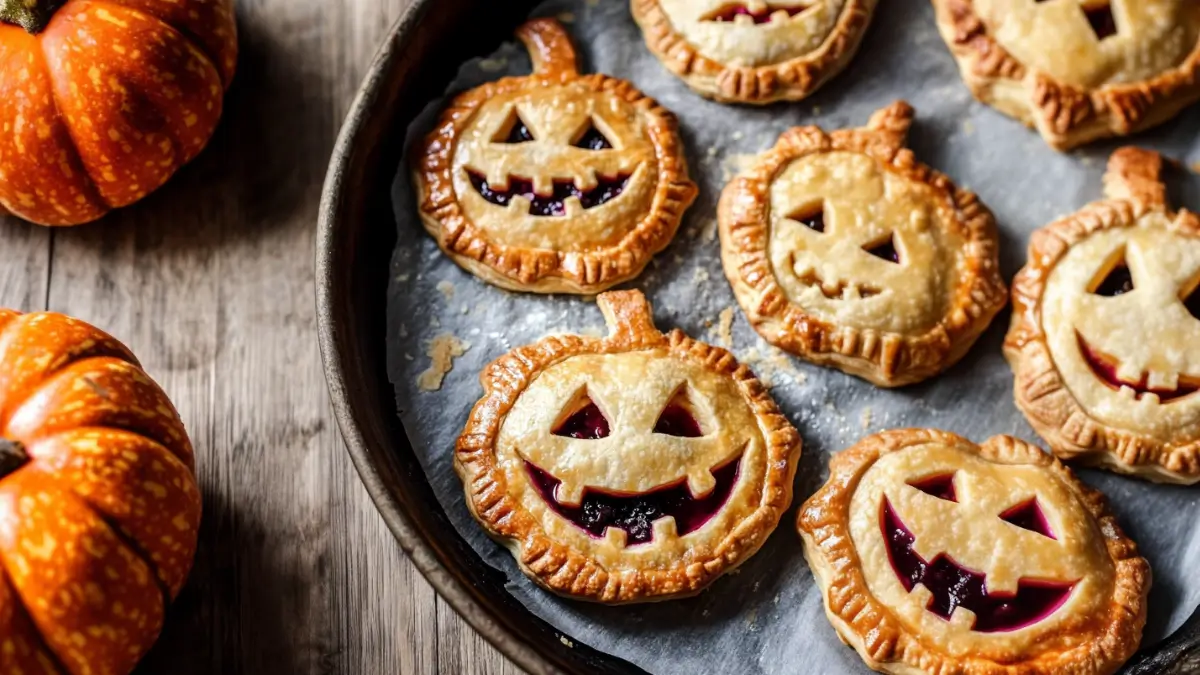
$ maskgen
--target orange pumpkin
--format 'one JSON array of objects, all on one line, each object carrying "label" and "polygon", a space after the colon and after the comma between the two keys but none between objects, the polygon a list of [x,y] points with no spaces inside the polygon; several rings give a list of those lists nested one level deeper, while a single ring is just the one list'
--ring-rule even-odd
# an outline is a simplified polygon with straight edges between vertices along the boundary
[{"label": "orange pumpkin", "polygon": [[74,225],[94,220],[113,208],[132,204],[160,186],[205,147],[220,117],[225,90],[234,75],[238,40],[231,0],[0,0],[0,207],[30,221],[48,225]]},{"label": "orange pumpkin", "polygon": [[126,675],[159,635],[166,604],[179,593],[194,559],[202,501],[193,473],[193,449],[176,411],[162,390],[141,369],[133,355],[120,342],[84,322],[54,313],[25,314],[0,309],[0,673]]}]

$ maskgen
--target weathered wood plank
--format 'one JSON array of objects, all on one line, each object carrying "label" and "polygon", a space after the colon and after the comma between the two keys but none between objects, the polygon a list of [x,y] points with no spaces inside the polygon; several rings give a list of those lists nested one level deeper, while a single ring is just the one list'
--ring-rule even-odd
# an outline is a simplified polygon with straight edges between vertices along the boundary
[{"label": "weathered wood plank", "polygon": [[49,275],[50,251],[52,233],[49,229],[27,224],[0,211],[0,307],[29,311],[45,309],[46,286]]},{"label": "weathered wood plank", "polygon": [[316,342],[313,291],[314,227],[320,190],[334,136],[378,41],[409,0],[249,0],[239,3],[242,52],[238,80],[230,94],[222,126],[207,152],[149,200],[90,226],[56,233],[52,248],[47,230],[0,221],[0,303],[25,309],[53,308],[92,321],[127,342],[177,403],[195,442],[206,511],[192,580],[171,611],[162,640],[139,669],[140,674],[261,673],[517,673],[444,605],[406,559],[365,494],[332,421]]}]

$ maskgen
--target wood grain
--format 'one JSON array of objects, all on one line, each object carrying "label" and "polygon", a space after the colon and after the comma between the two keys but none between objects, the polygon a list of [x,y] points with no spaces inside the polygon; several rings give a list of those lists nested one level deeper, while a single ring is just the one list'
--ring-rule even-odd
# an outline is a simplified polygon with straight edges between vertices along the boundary
[{"label": "wood grain", "polygon": [[344,450],[330,412],[315,334],[313,271],[316,209],[333,140],[376,46],[410,0],[238,0],[242,56],[221,127],[208,150],[150,199],[89,226],[51,231],[0,216],[0,305],[25,310],[52,309],[81,317],[125,340],[176,402],[194,440],[205,506],[200,548],[191,580],[170,613],[163,637],[138,670],[139,674],[519,673],[459,619],[413,569],[370,502]]}]

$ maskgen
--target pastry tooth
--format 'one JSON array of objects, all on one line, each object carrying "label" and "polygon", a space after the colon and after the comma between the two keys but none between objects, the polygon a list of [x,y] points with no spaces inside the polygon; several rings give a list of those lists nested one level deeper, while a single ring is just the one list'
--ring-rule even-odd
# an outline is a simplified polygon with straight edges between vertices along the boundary
[{"label": "pastry tooth", "polygon": [[688,488],[693,498],[702,498],[710,494],[716,486],[716,480],[709,469],[701,469],[690,472],[688,476]]},{"label": "pastry tooth", "polygon": [[532,179],[534,193],[539,196],[551,196],[554,192],[554,183],[552,178],[544,175],[535,175]]},{"label": "pastry tooth", "polygon": [[843,289],[842,298],[848,300],[856,300],[862,297],[860,288],[856,284],[848,283]]},{"label": "pastry tooth", "polygon": [[485,179],[487,183],[488,188],[494,191],[504,192],[508,190],[510,186],[510,177],[506,170],[502,167],[494,167],[488,171]]},{"label": "pastry tooth", "polygon": [[976,614],[971,610],[961,606],[957,606],[949,619],[949,623],[961,630],[966,631],[970,630],[975,623],[976,619]]},{"label": "pastry tooth", "polygon": [[1127,385],[1122,385],[1119,390],[1118,395],[1127,400],[1132,401],[1136,399],[1137,394],[1135,390],[1131,387]]},{"label": "pastry tooth", "polygon": [[575,196],[569,196],[564,201],[564,207],[567,217],[576,217],[583,214],[585,210],[579,198]]},{"label": "pastry tooth", "polygon": [[1147,387],[1152,389],[1161,390],[1173,390],[1177,389],[1179,376],[1177,372],[1172,372],[1150,371],[1147,380]]},{"label": "pastry tooth", "polygon": [[580,170],[573,180],[575,187],[582,191],[589,191],[597,187],[598,183],[595,169],[590,168],[585,168]]},{"label": "pastry tooth", "polygon": [[513,195],[510,199],[509,204],[507,208],[511,211],[518,214],[528,214],[531,206],[531,200],[527,197],[523,195]]},{"label": "pastry tooth", "polygon": [[769,23],[782,23],[787,21],[793,16],[785,9],[781,8],[772,12],[769,17]]},{"label": "pastry tooth", "polygon": [[1123,382],[1137,383],[1142,380],[1143,371],[1141,367],[1131,362],[1122,362],[1118,364],[1116,372],[1117,378]]},{"label": "pastry tooth", "polygon": [[607,544],[618,549],[626,548],[628,533],[621,528],[613,526],[606,527],[603,537]]},{"label": "pastry tooth", "polygon": [[583,498],[584,486],[563,480],[555,489],[554,496],[555,501],[563,505],[575,507],[580,506]]},{"label": "pastry tooth", "polygon": [[677,524],[674,517],[669,515],[657,520],[653,523],[654,539],[658,541],[670,541],[676,539],[678,535],[677,530]]},{"label": "pastry tooth", "polygon": [[1151,405],[1159,405],[1161,402],[1159,395],[1153,392],[1147,392],[1140,395],[1139,401]]},{"label": "pastry tooth", "polygon": [[734,24],[746,26],[747,25],[754,25],[754,21],[753,17],[747,14],[739,14],[734,17],[733,22]]},{"label": "pastry tooth", "polygon": [[918,583],[912,590],[910,593],[909,598],[922,607],[929,605],[933,598],[933,594],[925,585]]}]

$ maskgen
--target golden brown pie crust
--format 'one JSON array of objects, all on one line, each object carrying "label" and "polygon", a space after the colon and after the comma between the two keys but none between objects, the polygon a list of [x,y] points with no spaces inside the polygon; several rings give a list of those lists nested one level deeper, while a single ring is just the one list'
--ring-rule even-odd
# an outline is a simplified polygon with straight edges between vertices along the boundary
[{"label": "golden brown pie crust", "polygon": [[[724,188],[718,209],[724,271],[749,322],[768,342],[814,363],[835,367],[885,387],[903,386],[937,374],[961,358],[1007,300],[1007,292],[998,268],[998,235],[992,215],[973,193],[956,187],[948,177],[919,163],[903,143],[914,113],[908,103],[898,102],[875,113],[866,128],[826,132],[815,126],[793,128],[782,135],[776,145]],[[778,280],[769,252],[772,234],[771,183],[799,159],[834,153],[850,153],[871,158],[880,173],[889,174],[921,188],[938,217],[962,243],[956,249],[957,262],[944,271],[956,275],[943,314],[932,317],[930,329],[905,333],[862,329],[824,318],[790,300]]]},{"label": "golden brown pie crust", "polygon": [[[957,673],[961,675],[1032,675],[1058,673],[1085,675],[1112,673],[1136,651],[1146,617],[1146,600],[1152,580],[1148,562],[1138,554],[1137,545],[1122,533],[1102,494],[1082,483],[1054,457],[1018,439],[1000,434],[978,445],[948,432],[925,429],[900,429],[870,436],[830,459],[830,480],[801,507],[796,525],[804,541],[805,556],[822,591],[827,615],[842,640],[854,648],[869,666],[879,672],[909,675],[916,673]],[[851,531],[851,504],[861,482],[874,465],[889,455],[929,445],[947,447],[994,464],[1032,467],[1078,501],[1077,511],[1092,519],[1103,544],[1099,554],[1112,579],[1110,595],[1088,599],[1104,609],[1084,616],[1068,616],[1034,640],[1005,637],[1003,633],[981,634],[978,646],[955,656],[936,640],[911,630],[896,609],[887,605],[873,594]]]},{"label": "golden brown pie crust", "polygon": [[1133,134],[1165,122],[1200,98],[1200,38],[1178,65],[1145,80],[1111,83],[1093,88],[1074,86],[1023,63],[998,42],[987,22],[977,13],[976,0],[933,0],[940,32],[958,63],[962,77],[976,98],[1036,129],[1048,144],[1059,150],[1067,150],[1100,138]]},{"label": "golden brown pie crust", "polygon": [[[577,71],[575,51],[565,30],[554,19],[534,19],[516,32],[530,52],[535,72],[527,76],[503,78],[458,95],[448,104],[435,128],[416,149],[413,159],[413,180],[423,224],[447,255],[469,272],[504,289],[544,293],[593,294],[637,276],[653,256],[667,246],[677,231],[682,215],[694,200],[698,189],[690,180],[674,116],[624,80],[600,74],[583,75]],[[599,172],[567,138],[540,139],[522,146],[496,146],[491,129],[476,128],[476,124],[497,119],[517,109],[518,104],[540,109],[548,126],[586,109],[594,119],[607,116],[632,134],[613,141],[613,148],[592,154],[600,168],[632,165],[627,191],[609,202],[584,211],[577,202],[566,216],[533,218],[517,212],[525,198],[515,198],[508,208],[486,204],[471,190],[464,155],[494,160],[492,166],[474,167],[482,173],[514,166],[513,171],[546,172],[556,181],[570,176],[578,185],[595,183]],[[568,100],[577,103],[574,110],[544,111]],[[515,160],[519,152],[531,153],[524,163]]]},{"label": "golden brown pie crust", "polygon": [[[1162,158],[1155,152],[1128,147],[1117,150],[1111,157],[1104,180],[1106,197],[1037,231],[1030,242],[1027,264],[1013,281],[1013,319],[1003,348],[1015,374],[1014,392],[1016,404],[1057,455],[1064,459],[1080,459],[1118,472],[1137,475],[1154,481],[1192,484],[1200,480],[1200,436],[1194,428],[1199,422],[1194,414],[1188,427],[1178,422],[1157,432],[1139,431],[1123,424],[1107,423],[1090,411],[1070,388],[1063,369],[1069,364],[1056,362],[1042,307],[1054,272],[1075,247],[1106,233],[1118,235],[1143,229],[1160,230],[1182,242],[1200,240],[1200,217],[1185,210],[1172,211],[1166,203],[1166,190],[1160,178]],[[1146,410],[1146,403],[1130,399],[1123,407],[1132,422],[1157,412]],[[1143,343],[1151,347],[1169,336],[1144,336]],[[1166,405],[1194,407],[1193,396]],[[1102,392],[1105,385],[1097,381],[1092,385]],[[1126,323],[1138,320],[1122,317]]]},{"label": "golden brown pie crust", "polygon": [[[772,532],[791,501],[793,480],[800,451],[800,438],[753,373],[726,351],[691,339],[677,329],[665,335],[654,327],[649,304],[639,291],[611,291],[596,298],[612,332],[602,339],[560,334],[517,349],[491,363],[480,376],[486,393],[475,406],[455,447],[454,466],[463,482],[468,508],[489,534],[510,549],[522,570],[541,587],[565,596],[609,604],[664,600],[693,595],[753,555]],[[531,489],[522,449],[514,451],[508,438],[543,440],[549,429],[531,429],[530,418],[508,420],[514,409],[529,411],[520,400],[530,392],[564,373],[591,386],[591,378],[622,372],[620,360],[631,357],[678,367],[680,372],[701,373],[731,392],[715,406],[736,409],[749,420],[738,478],[727,502],[704,526],[680,537],[658,520],[653,540],[628,549],[612,541],[613,527],[601,538],[591,537],[552,511]],[[585,463],[609,458],[587,458],[589,442],[554,437]],[[660,469],[662,457],[637,450],[625,462]],[[641,467],[616,467],[628,479],[641,479]],[[612,434],[620,433],[621,415],[617,415]],[[634,379],[626,389],[639,390],[641,379]],[[706,442],[706,438],[669,440]],[[644,436],[645,443],[664,442]],[[513,434],[509,423],[524,435]]]},{"label": "golden brown pie crust", "polygon": [[804,55],[755,67],[726,64],[705,56],[674,25],[662,5],[663,0],[631,0],[631,12],[641,28],[648,48],[672,72],[681,78],[697,93],[718,101],[762,105],[784,100],[796,101],[806,98],[845,67],[856,52],[874,11],[876,0],[845,0],[841,5],[835,24],[818,48]]}]

